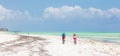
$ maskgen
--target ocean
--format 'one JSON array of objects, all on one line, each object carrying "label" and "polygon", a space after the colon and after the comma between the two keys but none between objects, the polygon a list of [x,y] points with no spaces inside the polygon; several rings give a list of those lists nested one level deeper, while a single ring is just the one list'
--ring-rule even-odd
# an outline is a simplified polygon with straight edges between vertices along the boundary
[{"label": "ocean", "polygon": [[[98,40],[111,41],[116,42],[120,42],[120,33],[94,33],[84,32],[86,33],[78,32],[65,32],[66,36],[68,36],[72,37],[73,34],[76,33],[77,37],[80,38],[95,39]],[[29,34],[36,35],[52,35],[61,36],[62,32],[29,32]],[[28,34],[28,32],[16,32],[17,33],[20,34]],[[11,34],[15,34],[15,33],[15,32],[8,32]]]}]

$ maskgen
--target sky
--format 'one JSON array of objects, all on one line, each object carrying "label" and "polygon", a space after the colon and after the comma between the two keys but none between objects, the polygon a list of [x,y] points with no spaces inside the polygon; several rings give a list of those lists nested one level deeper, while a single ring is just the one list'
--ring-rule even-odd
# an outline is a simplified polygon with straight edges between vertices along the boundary
[{"label": "sky", "polygon": [[33,32],[120,32],[120,5],[120,0],[0,0],[0,28],[7,28],[11,31],[16,31]]}]

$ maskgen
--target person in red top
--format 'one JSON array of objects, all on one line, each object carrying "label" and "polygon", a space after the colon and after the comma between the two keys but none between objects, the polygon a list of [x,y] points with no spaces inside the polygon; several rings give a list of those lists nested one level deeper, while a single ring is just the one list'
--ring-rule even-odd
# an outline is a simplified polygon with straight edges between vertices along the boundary
[{"label": "person in red top", "polygon": [[77,44],[77,39],[76,34],[73,34],[73,38],[74,44]]}]

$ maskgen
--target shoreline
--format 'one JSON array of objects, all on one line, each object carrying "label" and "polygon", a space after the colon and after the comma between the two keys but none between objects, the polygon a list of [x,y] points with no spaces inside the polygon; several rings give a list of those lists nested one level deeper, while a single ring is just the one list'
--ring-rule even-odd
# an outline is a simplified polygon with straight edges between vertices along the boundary
[{"label": "shoreline", "polygon": [[[86,36],[86,37],[82,37],[82,35],[80,36],[80,35],[77,35],[78,38],[83,38],[84,39],[98,40],[98,41],[103,41],[103,42],[113,42],[113,43],[120,43],[120,41],[119,41],[120,39],[119,40],[117,39],[118,37],[116,38],[116,36],[115,36],[115,39],[113,38],[113,40],[111,39],[111,35],[108,37],[108,36],[103,36],[107,38],[93,38],[95,36],[93,35],[93,37],[92,36],[88,37]],[[61,32],[58,32],[59,34],[55,35],[55,33],[52,32],[51,34],[49,31],[48,33],[47,32],[43,32],[43,33],[42,32],[38,32],[36,33],[36,32],[32,32],[31,34],[30,32],[12,32],[12,34],[22,34],[22,35],[50,35],[51,36],[52,35],[52,36],[59,36]],[[67,36],[67,37],[71,37],[72,35],[71,36]],[[70,34],[74,32],[70,32]],[[99,34],[99,33],[95,33],[95,34]],[[83,34],[83,33],[80,33],[80,34]],[[108,34],[108,33],[105,33],[105,34]],[[120,33],[117,33],[117,35]],[[100,35],[100,37],[103,37]],[[68,34],[69,32],[67,32]],[[44,33],[47,33],[47,34]],[[103,34],[104,35],[104,33]],[[34,33],[34,34],[33,33]],[[42,33],[42,34],[41,34]],[[113,33],[114,34],[114,33]],[[116,33],[115,33],[116,34]],[[87,37],[87,38],[86,38]],[[110,37],[110,38],[109,37]]]},{"label": "shoreline", "polygon": [[[63,43],[62,45],[61,36],[47,35],[36,35],[28,34],[30,35],[23,34],[19,34],[16,36],[22,36],[20,37],[15,37],[19,39],[18,40],[11,42],[7,42],[11,44],[6,44],[2,46],[1,45],[0,51],[1,49],[0,55],[3,56],[3,55],[5,56],[9,55],[16,56],[21,56],[22,53],[25,56],[31,56],[29,55],[35,56],[39,55],[44,56],[116,56],[120,55],[120,44],[113,43],[104,41],[94,40],[82,38],[78,38],[77,44],[75,45],[74,45],[72,37],[67,37],[64,45]],[[42,40],[43,39],[45,40]]]}]

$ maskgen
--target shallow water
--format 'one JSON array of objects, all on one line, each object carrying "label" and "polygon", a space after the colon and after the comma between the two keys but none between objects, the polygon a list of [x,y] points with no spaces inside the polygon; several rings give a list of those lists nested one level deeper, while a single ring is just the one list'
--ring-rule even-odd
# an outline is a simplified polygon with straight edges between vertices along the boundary
[{"label": "shallow water", "polygon": [[[77,37],[82,38],[87,38],[91,39],[104,40],[111,41],[120,42],[120,33],[84,33],[76,32],[76,33]],[[27,34],[40,35],[54,35],[61,36],[62,32],[28,32],[30,33],[26,32],[17,32],[17,34]],[[75,32],[66,32],[66,36],[71,36],[72,38],[72,36]],[[15,32],[8,32],[11,34],[15,34]]]}]

